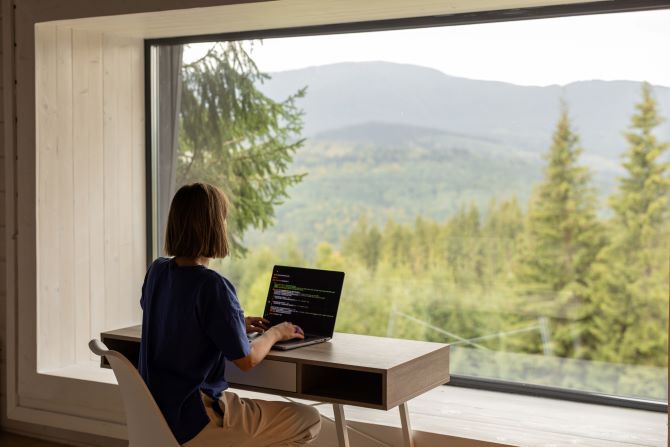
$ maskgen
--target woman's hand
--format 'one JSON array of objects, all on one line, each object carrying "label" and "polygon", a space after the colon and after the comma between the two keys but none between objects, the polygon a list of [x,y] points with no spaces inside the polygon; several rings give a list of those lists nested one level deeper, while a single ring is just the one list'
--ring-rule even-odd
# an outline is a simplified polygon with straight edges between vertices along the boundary
[{"label": "woman's hand", "polygon": [[[271,327],[261,336],[254,338],[251,344],[251,352],[245,357],[232,361],[243,371],[248,371],[261,362],[266,356],[274,344],[280,341],[289,340],[295,338],[304,339],[304,333],[300,327],[287,322],[285,322]],[[268,321],[257,317],[250,317],[245,319],[248,329],[250,325],[252,328],[267,327]]]},{"label": "woman's hand", "polygon": [[270,322],[262,317],[253,317],[245,317],[246,329],[247,334],[258,333],[263,334],[269,327]]},{"label": "woman's hand", "polygon": [[277,336],[277,341],[283,341],[290,340],[295,338],[302,339],[304,338],[304,333],[302,329],[298,326],[288,322],[283,322],[272,327],[270,330],[275,332]]}]

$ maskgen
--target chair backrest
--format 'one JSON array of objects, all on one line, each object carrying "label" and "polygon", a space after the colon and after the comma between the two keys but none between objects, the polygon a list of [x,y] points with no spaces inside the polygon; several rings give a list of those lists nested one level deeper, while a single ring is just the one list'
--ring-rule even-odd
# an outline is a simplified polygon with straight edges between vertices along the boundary
[{"label": "chair backrest", "polygon": [[179,444],[172,433],[154,399],[134,365],[118,352],[109,349],[99,340],[94,339],[89,342],[89,347],[92,352],[100,356],[105,356],[112,368],[118,382],[124,404],[129,441],[129,447],[179,447]]}]

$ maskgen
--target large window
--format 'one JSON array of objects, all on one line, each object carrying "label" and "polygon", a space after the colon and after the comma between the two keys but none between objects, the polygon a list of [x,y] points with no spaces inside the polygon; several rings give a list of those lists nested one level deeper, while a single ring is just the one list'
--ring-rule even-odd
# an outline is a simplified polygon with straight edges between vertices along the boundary
[{"label": "large window", "polygon": [[534,385],[662,403],[667,401],[668,265],[670,250],[670,61],[664,56],[670,39],[669,10],[511,22],[344,34],[156,45],[152,49],[154,256],[160,254],[168,202],[178,186],[198,180],[216,184],[227,192],[233,203],[229,226],[234,240],[234,257],[212,265],[232,280],[247,314],[261,314],[274,263],[342,270],[347,274],[336,327],[338,331],[452,343],[452,373],[458,377]]}]

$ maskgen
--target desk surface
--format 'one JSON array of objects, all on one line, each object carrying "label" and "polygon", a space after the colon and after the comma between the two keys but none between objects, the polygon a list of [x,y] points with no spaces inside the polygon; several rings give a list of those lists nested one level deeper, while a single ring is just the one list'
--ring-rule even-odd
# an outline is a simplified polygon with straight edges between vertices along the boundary
[{"label": "desk surface", "polygon": [[[331,341],[287,351],[271,351],[263,362],[253,370],[259,369],[254,375],[231,373],[232,377],[227,377],[232,386],[260,391],[318,400],[350,404],[385,409],[389,409],[430,389],[449,381],[449,345],[437,343],[340,333],[336,333]],[[101,333],[102,342],[111,343],[110,349],[123,349],[115,343],[129,343],[136,349],[141,337],[141,325]],[[267,383],[275,383],[278,374],[288,378],[275,386],[267,387]]]},{"label": "desk surface", "polygon": [[[359,370],[379,372],[396,368],[437,351],[448,351],[448,345],[430,342],[342,333],[335,333],[332,341],[308,346],[297,349],[285,351],[271,350],[266,359],[329,366],[337,365]],[[105,336],[115,335],[120,339],[126,339],[130,341],[139,341],[141,337],[141,325],[105,332]]]}]

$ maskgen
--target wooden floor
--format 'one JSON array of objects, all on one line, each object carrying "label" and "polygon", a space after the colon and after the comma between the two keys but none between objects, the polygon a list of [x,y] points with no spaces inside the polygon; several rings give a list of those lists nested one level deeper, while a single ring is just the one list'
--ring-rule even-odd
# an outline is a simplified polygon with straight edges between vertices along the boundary
[{"label": "wooden floor", "polygon": [[65,445],[48,442],[34,439],[16,435],[7,433],[0,431],[0,446],[3,447],[66,447]]}]

